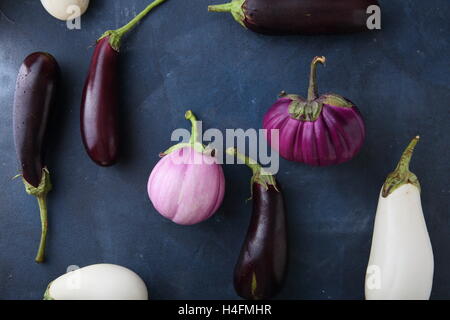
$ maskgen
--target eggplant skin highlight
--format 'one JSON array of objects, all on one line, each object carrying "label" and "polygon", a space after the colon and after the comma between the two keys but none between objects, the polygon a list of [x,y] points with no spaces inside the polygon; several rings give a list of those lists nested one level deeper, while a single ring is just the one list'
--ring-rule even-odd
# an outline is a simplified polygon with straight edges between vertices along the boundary
[{"label": "eggplant skin highlight", "polygon": [[209,6],[208,10],[214,12],[230,12],[236,21],[246,28],[258,33],[273,35],[306,34],[329,34],[348,33],[368,31],[367,24],[368,15],[367,12],[368,7],[379,4],[377,0],[263,0],[234,0],[230,3]]}]

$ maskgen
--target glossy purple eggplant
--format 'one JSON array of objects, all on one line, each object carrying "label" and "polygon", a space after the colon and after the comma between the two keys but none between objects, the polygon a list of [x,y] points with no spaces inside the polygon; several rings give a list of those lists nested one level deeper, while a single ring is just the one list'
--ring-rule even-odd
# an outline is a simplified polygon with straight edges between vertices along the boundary
[{"label": "glossy purple eggplant", "polygon": [[346,33],[368,31],[367,24],[368,15],[366,10],[372,5],[378,5],[378,0],[267,0],[233,0],[229,3],[209,6],[207,10],[215,12],[230,12],[236,21],[246,28],[258,33],[275,35],[302,34],[323,34]]},{"label": "glossy purple eggplant", "polygon": [[252,188],[253,209],[249,228],[237,263],[234,272],[234,287],[239,296],[245,299],[254,300],[268,299],[274,297],[281,288],[285,277],[288,255],[286,216],[283,196],[274,176],[266,172],[253,160],[240,154],[232,148],[226,151],[231,155],[235,155],[251,168],[253,172],[253,176],[251,180]]},{"label": "glossy purple eggplant", "polygon": [[45,163],[45,154],[48,136],[47,131],[52,109],[54,107],[59,74],[59,66],[54,57],[47,53],[37,52],[26,57],[20,68],[17,79],[15,93],[13,113],[14,141],[17,155],[21,169],[21,174],[27,193],[36,197],[39,205],[42,228],[40,245],[36,258],[36,262],[40,263],[44,261],[47,230],[47,212],[46,197],[51,188],[50,175]]},{"label": "glossy purple eggplant", "polygon": [[111,30],[104,33],[97,43],[83,90],[81,108],[81,131],[83,143],[88,154],[93,161],[101,166],[109,166],[113,165],[118,161],[120,150],[120,139],[118,114],[119,104],[119,81],[120,77],[118,73],[119,52],[122,38],[126,34],[154,8],[167,0],[156,0],[149,5],[131,21],[124,26],[116,30]]},{"label": "glossy purple eggplant", "polygon": [[118,63],[119,57],[119,53],[111,47],[108,36],[98,41],[92,60],[87,80],[83,91],[81,113],[81,130],[83,142],[87,152],[93,161],[102,166],[110,166],[116,163],[119,153],[119,141],[120,141],[118,120],[119,88]]},{"label": "glossy purple eggplant", "polygon": [[[365,125],[362,117],[357,107],[349,100],[339,95],[331,93],[319,96],[317,87],[316,70],[318,63],[325,63],[325,57],[316,57],[312,60],[308,97],[305,99],[298,95],[282,93],[281,98],[276,101],[266,114],[263,121],[263,128],[267,130],[267,138],[272,147],[279,152],[281,156],[291,161],[302,162],[314,166],[325,166],[339,164],[350,160],[358,154],[362,147],[365,139]],[[273,141],[272,137],[274,133],[278,133],[279,139]]]}]

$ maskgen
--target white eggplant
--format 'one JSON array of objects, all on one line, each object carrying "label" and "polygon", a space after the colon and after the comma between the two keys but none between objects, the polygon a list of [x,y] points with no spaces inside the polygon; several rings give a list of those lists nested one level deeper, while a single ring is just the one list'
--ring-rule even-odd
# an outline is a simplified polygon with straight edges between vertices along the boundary
[{"label": "white eggplant", "polygon": [[426,300],[430,298],[433,283],[434,261],[432,248],[421,205],[420,186],[418,179],[409,169],[409,164],[415,147],[420,137],[416,137],[406,149],[395,171],[389,175],[380,193],[376,216],[370,256],[366,275],[365,294],[367,300]]},{"label": "white eggplant", "polygon": [[64,21],[74,19],[84,14],[87,9],[89,5],[89,0],[40,0],[43,6],[49,14],[58,19]]},{"label": "white eggplant", "polygon": [[44,295],[44,300],[148,300],[148,294],[146,286],[142,279],[134,272],[126,268],[117,265],[107,264],[96,264],[72,271],[65,274],[50,283]]}]

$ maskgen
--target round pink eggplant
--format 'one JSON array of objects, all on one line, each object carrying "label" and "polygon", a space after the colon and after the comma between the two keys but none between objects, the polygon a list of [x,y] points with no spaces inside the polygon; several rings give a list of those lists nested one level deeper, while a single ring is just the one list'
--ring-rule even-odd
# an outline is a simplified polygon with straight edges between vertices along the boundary
[{"label": "round pink eggplant", "polygon": [[197,132],[197,120],[192,112],[188,111],[185,116],[192,124],[192,130],[190,142],[176,145],[163,153],[163,157],[153,169],[148,181],[148,195],[156,210],[163,216],[180,225],[191,225],[199,223],[211,217],[219,208],[223,200],[225,188],[225,180],[222,167],[217,162],[215,157],[198,141]]},{"label": "round pink eggplant", "polygon": [[[351,160],[362,148],[365,138],[365,127],[363,119],[357,107],[349,100],[336,94],[327,94],[319,96],[317,87],[316,70],[318,63],[325,64],[325,57],[315,57],[312,62],[311,67],[310,83],[307,100],[298,95],[282,93],[280,98],[269,110],[266,114],[263,121],[263,128],[268,129],[267,138],[270,144],[287,160],[305,163],[314,166],[325,166],[339,164]],[[279,141],[272,141],[272,130],[277,130],[279,134]]]}]

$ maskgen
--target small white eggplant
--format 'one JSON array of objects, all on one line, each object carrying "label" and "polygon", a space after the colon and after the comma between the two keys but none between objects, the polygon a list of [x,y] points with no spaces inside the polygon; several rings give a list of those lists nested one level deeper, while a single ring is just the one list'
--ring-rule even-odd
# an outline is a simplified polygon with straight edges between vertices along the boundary
[{"label": "small white eggplant", "polygon": [[417,176],[409,171],[409,164],[415,147],[419,139],[417,135],[405,150],[395,171],[389,175],[381,191],[375,220],[375,224],[371,250],[366,276],[365,289],[366,300],[426,300],[430,298],[433,283],[434,261],[432,248],[422,209],[420,193],[420,185]]},{"label": "small white eggplant", "polygon": [[111,264],[97,264],[82,268],[66,273],[50,283],[44,295],[44,300],[148,300],[148,294],[146,286],[142,279],[135,273],[127,268]]},{"label": "small white eggplant", "polygon": [[89,0],[40,0],[43,6],[49,14],[58,19],[64,21],[73,19],[77,18],[83,14],[84,14],[87,9],[89,5]]}]

